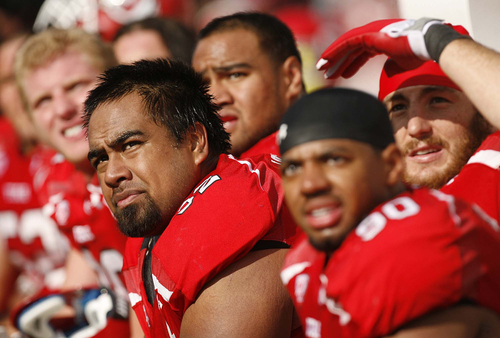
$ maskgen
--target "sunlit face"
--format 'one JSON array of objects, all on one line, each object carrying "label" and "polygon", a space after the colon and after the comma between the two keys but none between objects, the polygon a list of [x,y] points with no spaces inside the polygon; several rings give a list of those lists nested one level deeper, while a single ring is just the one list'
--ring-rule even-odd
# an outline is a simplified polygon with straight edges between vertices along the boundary
[{"label": "sunlit face", "polygon": [[414,86],[397,90],[386,97],[384,101],[388,109],[395,133],[395,139],[404,156],[404,180],[410,183],[439,189],[458,173],[490,131],[490,127],[479,114],[471,103],[463,93],[457,90],[445,87],[429,86]]},{"label": "sunlit face", "polygon": [[194,186],[200,179],[198,171],[189,142],[185,141],[178,145],[165,127],[158,126],[143,113],[143,106],[140,97],[135,93],[126,96],[120,100],[99,106],[94,112],[89,122],[88,135],[90,148],[89,161],[96,170],[106,202],[117,219],[120,230],[129,237],[143,237],[160,234],[163,230]]},{"label": "sunlit face", "polygon": [[368,144],[346,139],[327,139],[308,142],[294,147],[283,154],[281,169],[286,201],[296,221],[309,237],[311,243],[319,250],[330,252],[338,248],[350,231],[376,206],[388,198],[387,177],[387,167],[380,153]]},{"label": "sunlit face", "polygon": [[12,123],[21,139],[26,143],[34,143],[37,137],[34,127],[27,113],[24,108],[19,92],[15,82],[14,67],[15,54],[24,41],[24,36],[16,39],[5,42],[0,45],[0,113],[5,115]]},{"label": "sunlit face", "polygon": [[116,57],[119,63],[131,63],[143,59],[148,59],[150,60],[158,58],[166,58],[171,57],[171,51],[165,46],[160,34],[153,30],[135,30],[123,35],[114,43],[113,48]]},{"label": "sunlit face", "polygon": [[231,134],[232,154],[238,156],[266,136],[277,130],[280,119],[290,103],[286,96],[285,76],[283,72],[261,49],[257,37],[253,32],[242,29],[215,33],[201,40],[196,47],[193,57],[193,66],[195,70],[202,73],[203,77],[210,85],[210,92],[215,98],[215,102],[223,108],[220,112],[226,131]]},{"label": "sunlit face", "polygon": [[84,55],[78,52],[67,52],[53,59],[44,65],[29,72],[24,79],[24,89],[34,124],[41,138],[64,155],[67,160],[78,165],[89,165],[86,158],[88,151],[88,144],[82,125],[83,105],[89,90],[93,88],[96,83],[100,71],[96,69],[87,60]]}]

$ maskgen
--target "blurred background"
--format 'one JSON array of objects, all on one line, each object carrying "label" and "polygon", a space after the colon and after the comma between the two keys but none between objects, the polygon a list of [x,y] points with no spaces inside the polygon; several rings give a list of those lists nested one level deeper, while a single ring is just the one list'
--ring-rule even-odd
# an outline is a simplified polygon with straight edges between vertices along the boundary
[{"label": "blurred background", "polygon": [[[352,28],[380,19],[400,17],[405,18],[418,18],[423,16],[440,18],[466,27],[475,39],[492,48],[500,50],[500,40],[495,34],[500,28],[500,1],[496,0],[295,0],[0,0],[0,42],[24,31],[39,31],[51,26],[63,28],[79,26],[89,31],[98,33],[106,40],[111,41],[119,28],[126,23],[153,16],[171,17],[191,28],[196,32],[213,18],[239,11],[262,11],[276,15],[290,27],[294,33],[304,60],[305,81],[308,92],[331,82],[324,82],[322,74],[316,71],[314,66],[322,51],[342,33]],[[335,85],[356,88],[376,93],[378,89],[377,79],[385,57],[376,57],[352,79],[336,81]]]}]

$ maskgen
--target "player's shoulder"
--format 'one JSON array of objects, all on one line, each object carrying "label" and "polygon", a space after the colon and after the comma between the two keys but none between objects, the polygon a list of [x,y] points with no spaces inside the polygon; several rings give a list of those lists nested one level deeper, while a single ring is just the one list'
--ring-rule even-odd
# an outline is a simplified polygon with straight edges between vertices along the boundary
[{"label": "player's shoulder", "polygon": [[466,166],[473,164],[481,164],[496,170],[500,170],[500,130],[491,134],[484,140],[480,146],[468,161]]}]

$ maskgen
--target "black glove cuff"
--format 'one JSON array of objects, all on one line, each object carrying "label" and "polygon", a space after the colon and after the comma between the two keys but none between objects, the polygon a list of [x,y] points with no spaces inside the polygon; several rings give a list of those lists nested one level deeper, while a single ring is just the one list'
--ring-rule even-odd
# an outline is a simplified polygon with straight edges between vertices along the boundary
[{"label": "black glove cuff", "polygon": [[470,37],[466,35],[463,35],[457,32],[451,27],[447,25],[440,24],[436,24],[429,27],[424,37],[426,46],[429,54],[434,61],[438,62],[441,54],[445,47],[451,42],[457,39],[470,39]]}]

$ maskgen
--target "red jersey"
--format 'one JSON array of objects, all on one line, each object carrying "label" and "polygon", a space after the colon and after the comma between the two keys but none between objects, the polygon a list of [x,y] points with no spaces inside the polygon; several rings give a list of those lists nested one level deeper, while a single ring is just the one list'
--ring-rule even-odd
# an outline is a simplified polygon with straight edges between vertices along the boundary
[{"label": "red jersey", "polygon": [[500,221],[500,130],[488,136],[456,177],[440,190],[444,192],[461,198],[471,203],[474,203],[481,207],[487,214],[498,222]]},{"label": "red jersey", "polygon": [[252,157],[264,154],[272,154],[278,156],[280,155],[279,148],[276,141],[277,133],[279,132],[275,132],[261,140],[245,152],[241,154],[240,158]]},{"label": "red jersey", "polygon": [[[89,183],[82,173],[76,169],[74,165],[64,159],[60,154],[56,154],[51,160],[49,165],[45,168],[41,168],[42,176],[46,178],[42,183],[40,195],[44,196],[47,200],[44,206],[44,213],[52,218],[57,224],[62,233],[66,235],[72,246],[77,250],[82,252],[87,260],[97,273],[101,285],[110,288],[116,294],[118,303],[116,310],[121,317],[128,317],[128,296],[121,272],[126,238],[119,230],[115,220],[104,200],[96,174]],[[128,322],[123,322],[123,332],[117,335],[127,335],[129,327]]]},{"label": "red jersey", "polygon": [[297,229],[295,223],[282,214],[284,200],[278,170],[279,157],[265,155],[251,159],[237,160],[231,156],[221,155],[217,167],[197,186],[183,203],[164,231],[151,251],[151,271],[154,288],[154,297],[153,306],[149,303],[143,281],[143,269],[146,247],[142,238],[133,238],[128,240],[124,262],[124,272],[131,302],[147,337],[179,337],[182,318],[186,310],[194,301],[205,284],[232,263],[243,257],[263,239],[271,239],[286,248],[290,245]]},{"label": "red jersey", "polygon": [[65,279],[63,267],[68,250],[68,246],[53,220],[43,215],[42,206],[38,200],[33,187],[33,174],[42,153],[39,147],[28,156],[21,153],[14,130],[5,119],[0,119],[0,133],[2,137],[0,141],[0,232],[2,240],[5,240],[10,260],[24,276],[28,277],[24,286],[31,294],[39,291],[44,285],[50,288],[57,288],[61,286]]},{"label": "red jersey", "polygon": [[315,250],[305,237],[298,241],[287,255],[281,276],[291,295],[303,325],[307,337],[378,337],[390,334],[407,323],[432,311],[448,307],[462,300],[469,300],[500,313],[500,230],[496,222],[488,223],[467,203],[438,191],[425,189],[418,189],[413,191],[408,191],[377,207],[348,235],[340,247],[327,259],[325,253]]}]

